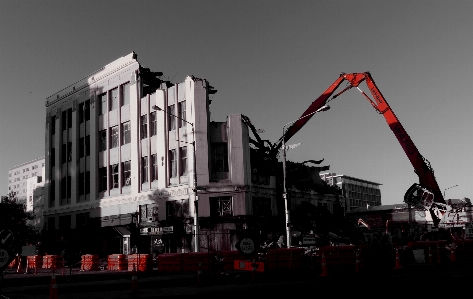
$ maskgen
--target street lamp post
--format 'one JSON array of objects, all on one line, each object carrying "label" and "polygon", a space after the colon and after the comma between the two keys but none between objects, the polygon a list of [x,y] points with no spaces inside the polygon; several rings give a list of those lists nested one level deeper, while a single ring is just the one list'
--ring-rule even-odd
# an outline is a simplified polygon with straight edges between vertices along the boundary
[{"label": "street lamp post", "polygon": [[329,110],[331,106],[325,105],[313,112],[297,119],[288,123],[283,126],[283,136],[282,140],[283,158],[283,197],[285,204],[286,227],[287,248],[291,248],[291,237],[290,216],[290,208],[287,195],[286,182],[286,147],[285,142],[286,126],[287,126],[296,122],[299,120],[312,115],[316,113]]},{"label": "street lamp post", "polygon": [[155,110],[162,111],[168,114],[189,124],[192,126],[193,141],[190,143],[193,147],[193,188],[192,190],[194,194],[194,252],[200,252],[199,233],[199,227],[198,208],[198,204],[197,181],[196,158],[196,154],[195,129],[194,124],[167,111],[162,109],[155,105],[152,108]]},{"label": "street lamp post", "polygon": [[452,186],[448,188],[444,189],[444,194],[443,195],[445,201],[445,199],[446,190],[453,188],[458,186],[459,185],[455,185],[453,186]]}]

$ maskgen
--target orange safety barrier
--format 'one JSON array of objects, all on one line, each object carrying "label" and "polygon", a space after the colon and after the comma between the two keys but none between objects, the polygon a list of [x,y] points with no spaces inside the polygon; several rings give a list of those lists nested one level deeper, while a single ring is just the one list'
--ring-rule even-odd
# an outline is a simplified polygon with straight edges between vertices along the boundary
[{"label": "orange safety barrier", "polygon": [[61,256],[55,255],[45,255],[44,257],[43,255],[42,268],[51,269],[58,269],[62,267],[63,267],[63,260]]},{"label": "orange safety barrier", "polygon": [[98,270],[99,268],[99,256],[97,255],[85,254],[87,255],[82,255],[81,260],[81,270],[86,271]]},{"label": "orange safety barrier", "polygon": [[32,269],[42,268],[43,262],[43,256],[37,255],[33,256],[27,256],[27,266]]},{"label": "orange safety barrier", "polygon": [[144,272],[152,270],[152,255],[148,254],[131,254],[133,255],[128,255],[128,271],[133,271],[133,264],[135,264],[137,268],[137,272],[138,271]]},{"label": "orange safety barrier", "polygon": [[234,250],[235,251],[221,251],[220,253],[220,257],[223,258],[222,265],[222,271],[229,271],[234,270],[234,260],[246,260],[246,257],[243,255],[238,251]]},{"label": "orange safety barrier", "polygon": [[190,253],[183,253],[181,259],[182,257],[182,272],[190,272],[194,273],[198,271],[200,263],[200,267],[201,271],[207,271],[211,269],[215,259],[215,253],[205,252],[194,252]]},{"label": "orange safety barrier", "polygon": [[304,254],[305,250],[304,248],[279,248],[277,249],[270,249],[267,251],[265,264],[268,270],[279,269],[289,269],[298,268],[302,267],[304,258]]},{"label": "orange safety barrier", "polygon": [[[415,241],[407,243],[407,248],[413,250],[418,249],[422,249],[424,252],[425,262],[430,264],[436,261],[439,263],[443,260],[447,258],[447,251],[445,247],[447,244],[447,240],[440,240],[436,241]],[[435,248],[436,250],[431,249]]]},{"label": "orange safety barrier", "polygon": [[181,272],[182,270],[182,253],[166,253],[158,255],[158,272]]},{"label": "orange safety barrier", "polygon": [[123,271],[128,269],[128,263],[126,259],[126,255],[122,254],[113,254],[108,256],[107,265],[107,270],[114,270]]},{"label": "orange safety barrier", "polygon": [[[357,246],[353,245],[342,245],[340,246],[324,246],[320,248],[320,252],[325,255],[327,266],[338,265],[356,265],[356,251],[358,250]],[[360,263],[362,259],[362,254],[359,258]]]}]

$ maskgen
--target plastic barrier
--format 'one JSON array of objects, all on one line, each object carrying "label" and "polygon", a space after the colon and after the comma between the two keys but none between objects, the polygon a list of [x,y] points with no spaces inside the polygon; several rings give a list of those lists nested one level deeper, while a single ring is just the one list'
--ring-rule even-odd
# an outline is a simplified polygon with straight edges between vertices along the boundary
[{"label": "plastic barrier", "polygon": [[455,252],[456,260],[459,261],[464,261],[469,260],[473,258],[473,239],[467,239],[463,240],[454,240],[455,247]]},{"label": "plastic barrier", "polygon": [[[358,249],[358,247],[354,245],[345,245],[341,246],[325,246],[320,248],[320,254],[324,253],[326,260],[327,266],[336,265],[351,265],[355,266],[357,258],[356,256],[356,252]],[[361,263],[363,260],[363,253],[358,257]]]},{"label": "plastic barrier", "polygon": [[266,269],[270,270],[279,269],[286,269],[301,268],[304,264],[303,259],[304,261],[304,256],[305,248],[279,248],[277,249],[269,249],[266,255],[266,259],[265,263]]},{"label": "plastic barrier", "polygon": [[182,253],[166,253],[158,255],[158,272],[170,272],[174,273],[183,271],[182,270]]},{"label": "plastic barrier", "polygon": [[436,241],[414,241],[407,244],[406,250],[423,250],[424,258],[424,263],[436,263],[441,262],[439,263],[445,262],[448,258],[449,251],[444,247],[448,244],[446,240],[440,240]]},{"label": "plastic barrier", "polygon": [[114,270],[123,271],[128,269],[128,263],[127,265],[126,255],[122,254],[113,254],[108,256],[107,265],[107,270]]},{"label": "plastic barrier", "polygon": [[32,269],[42,268],[43,262],[43,256],[37,255],[33,256],[27,256],[27,266]]},{"label": "plastic barrier", "polygon": [[61,256],[55,255],[47,255],[43,256],[42,264],[42,268],[51,269],[58,269],[63,267],[63,260]]},{"label": "plastic barrier", "polygon": [[240,252],[235,250],[236,251],[221,251],[220,253],[220,257],[223,258],[222,265],[222,271],[229,271],[234,270],[234,260],[246,260],[246,257],[241,254]]},{"label": "plastic barrier", "polygon": [[201,266],[200,271],[208,271],[211,269],[215,259],[215,253],[201,252],[196,252],[192,253],[182,253],[182,272],[190,272],[194,273],[199,271],[199,263]]},{"label": "plastic barrier", "polygon": [[89,254],[85,255],[82,255],[81,264],[81,270],[86,271],[98,270],[99,268],[99,257],[98,255],[94,255]]},{"label": "plastic barrier", "polygon": [[134,264],[138,272],[139,271],[144,272],[152,270],[152,266],[153,262],[152,259],[152,255],[148,254],[131,254],[133,255],[128,255],[128,271],[133,271],[133,266]]}]

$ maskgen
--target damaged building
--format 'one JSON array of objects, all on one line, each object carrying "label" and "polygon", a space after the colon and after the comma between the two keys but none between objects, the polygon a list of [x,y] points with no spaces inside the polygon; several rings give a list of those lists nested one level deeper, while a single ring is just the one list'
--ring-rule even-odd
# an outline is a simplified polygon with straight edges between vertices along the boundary
[{"label": "damaged building", "polygon": [[[249,133],[255,130],[246,116],[231,113],[223,122],[210,121],[210,95],[217,93],[207,80],[189,76],[180,84],[163,80],[161,72],[153,72],[141,66],[134,51],[56,93],[46,99],[46,122],[44,194],[43,212],[47,251],[59,254],[60,246],[73,246],[82,252],[103,255],[120,253],[127,254],[135,251],[143,253],[180,252],[235,249],[235,239],[238,233],[245,230],[284,230],[284,212],[281,207],[280,178],[281,167],[273,155],[261,155],[262,148],[255,147]],[[294,164],[289,170],[299,174],[288,189],[294,204],[300,201],[308,201],[316,205],[324,205],[333,211],[333,205],[339,198],[318,176],[320,169]],[[311,179],[304,182],[297,167],[302,167]],[[311,185],[321,184],[318,189]]]}]

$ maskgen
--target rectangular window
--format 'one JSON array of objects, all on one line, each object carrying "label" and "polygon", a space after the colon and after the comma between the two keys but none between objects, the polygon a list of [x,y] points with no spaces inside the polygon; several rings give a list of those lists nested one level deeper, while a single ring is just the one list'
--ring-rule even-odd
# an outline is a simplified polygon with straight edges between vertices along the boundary
[{"label": "rectangular window", "polygon": [[148,157],[142,157],[142,183],[148,182]]},{"label": "rectangular window", "polygon": [[85,187],[85,174],[86,173],[82,172],[80,173],[79,174],[79,186],[78,190],[79,196],[84,195]]},{"label": "rectangular window", "polygon": [[130,186],[131,184],[131,161],[126,161],[122,163],[123,177],[122,186]]},{"label": "rectangular window", "polygon": [[90,194],[90,171],[86,171],[85,174],[85,195]]},{"label": "rectangular window", "polygon": [[143,115],[142,117],[141,115],[141,139],[147,138],[148,137],[147,128],[147,115]]},{"label": "rectangular window", "polygon": [[67,230],[71,228],[71,215],[67,215],[63,216],[59,216],[59,230]]},{"label": "rectangular window", "polygon": [[177,154],[175,149],[169,151],[169,157],[170,173],[171,177],[175,178],[176,176],[177,178]]},{"label": "rectangular window", "polygon": [[180,201],[178,200],[171,200],[166,202],[166,209],[167,217],[172,218],[180,218],[183,216],[182,213],[182,205]]},{"label": "rectangular window", "polygon": [[67,161],[70,162],[72,161],[72,142],[68,142],[67,145]]},{"label": "rectangular window", "polygon": [[150,136],[155,136],[157,133],[157,127],[156,112],[152,112],[151,114],[150,112]]},{"label": "rectangular window", "polygon": [[86,135],[88,136],[85,136],[85,152],[86,156],[90,156],[90,135]]},{"label": "rectangular window", "polygon": [[111,166],[110,175],[111,180],[110,181],[111,185],[111,189],[118,188],[119,188],[119,165],[117,164],[115,164]]},{"label": "rectangular window", "polygon": [[82,138],[79,138],[79,158],[83,158],[84,157],[85,147],[85,141],[84,137],[80,137]]},{"label": "rectangular window", "polygon": [[51,148],[51,159],[50,163],[51,167],[54,167],[55,165],[55,148]]},{"label": "rectangular window", "polygon": [[122,123],[122,145],[127,144],[131,142],[131,131],[130,122],[128,121],[129,122]]},{"label": "rectangular window", "polygon": [[98,101],[99,115],[102,115],[106,113],[107,111],[107,93],[105,93],[98,96]]},{"label": "rectangular window", "polygon": [[115,126],[111,128],[111,134],[110,147],[113,148],[118,147],[119,145],[119,127],[117,126]]},{"label": "rectangular window", "polygon": [[168,106],[168,114],[167,112],[168,118],[169,130],[175,130],[176,128],[176,119],[174,109],[175,111],[175,105],[172,105]]},{"label": "rectangular window", "polygon": [[107,168],[105,167],[103,167],[99,169],[99,188],[99,192],[103,192],[107,191]]},{"label": "rectangular window", "polygon": [[67,110],[67,118],[68,128],[72,128],[72,108],[71,108]]},{"label": "rectangular window", "polygon": [[118,88],[117,88],[110,90],[109,94],[110,98],[110,111],[112,111],[118,109]]},{"label": "rectangular window", "polygon": [[51,119],[51,134],[54,135],[56,131],[56,116],[52,116]]},{"label": "rectangular window", "polygon": [[79,122],[81,125],[84,121],[84,103],[80,103],[79,106],[78,113],[79,111]]},{"label": "rectangular window", "polygon": [[210,215],[212,217],[224,217],[233,216],[232,207],[232,197],[228,196],[224,197],[218,197],[210,198],[210,210],[211,208]]},{"label": "rectangular window", "polygon": [[188,175],[187,174],[188,170],[187,159],[187,147],[181,147],[180,150],[180,176]]},{"label": "rectangular window", "polygon": [[99,151],[105,151],[107,148],[107,130],[103,130],[99,132]]},{"label": "rectangular window", "polygon": [[151,154],[151,162],[152,166],[151,173],[151,181],[154,181],[158,180],[158,159],[157,154],[153,154],[152,156]]},{"label": "rectangular window", "polygon": [[87,226],[87,225],[89,221],[89,213],[78,213],[76,216],[76,227],[78,228],[82,227]]},{"label": "rectangular window", "polygon": [[211,159],[212,172],[228,172],[228,160],[227,143],[214,143],[212,144],[211,145]]},{"label": "rectangular window", "polygon": [[67,129],[67,111],[62,111],[61,124],[62,122],[62,129],[63,131]]},{"label": "rectangular window", "polygon": [[179,116],[180,118],[179,123],[179,127],[185,127],[187,123],[186,122],[186,101],[181,101],[183,102],[179,102]]},{"label": "rectangular window", "polygon": [[67,159],[67,144],[62,144],[61,159],[61,163],[66,163]]},{"label": "rectangular window", "polygon": [[48,224],[47,222],[48,227],[48,231],[54,231],[55,229],[55,217],[49,217],[48,220]]},{"label": "rectangular window", "polygon": [[122,85],[121,86],[121,92],[122,106],[130,104],[130,83],[128,82]]},{"label": "rectangular window", "polygon": [[84,117],[85,121],[89,121],[90,119],[90,100],[86,100],[85,102],[84,111]]}]

